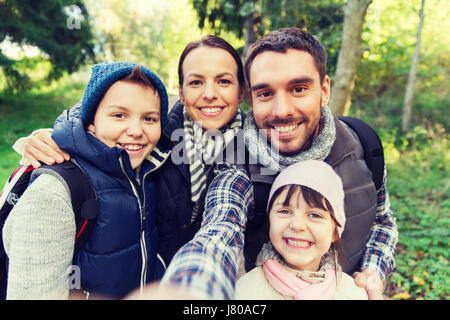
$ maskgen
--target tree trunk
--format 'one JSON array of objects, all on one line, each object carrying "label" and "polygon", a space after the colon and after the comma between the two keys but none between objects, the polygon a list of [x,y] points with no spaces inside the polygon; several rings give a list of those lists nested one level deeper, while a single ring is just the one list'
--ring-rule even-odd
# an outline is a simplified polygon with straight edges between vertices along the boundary
[{"label": "tree trunk", "polygon": [[243,56],[245,57],[247,53],[250,46],[257,40],[257,36],[255,28],[255,23],[254,12],[250,15],[245,17],[244,24],[244,36],[245,44],[243,50]]},{"label": "tree trunk", "polygon": [[332,86],[330,106],[335,115],[346,115],[349,110],[351,102],[351,93],[354,87],[354,83],[357,69],[361,59],[361,35],[367,9],[372,0],[348,0],[344,10],[344,22],[341,49],[339,53],[337,67],[334,81]]},{"label": "tree trunk", "polygon": [[422,0],[419,16],[420,19],[418,28],[414,55],[413,56],[406,89],[405,98],[403,107],[402,122],[402,130],[405,134],[409,130],[411,115],[414,87],[416,80],[416,75],[419,62],[421,39],[421,33],[423,25],[424,19],[424,10],[425,0]]}]

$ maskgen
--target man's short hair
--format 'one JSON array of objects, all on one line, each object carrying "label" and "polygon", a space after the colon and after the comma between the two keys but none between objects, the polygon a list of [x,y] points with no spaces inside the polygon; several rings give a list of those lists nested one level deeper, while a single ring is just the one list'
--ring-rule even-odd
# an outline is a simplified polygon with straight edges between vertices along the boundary
[{"label": "man's short hair", "polygon": [[298,27],[291,27],[289,28],[282,28],[270,32],[259,39],[250,47],[245,60],[244,67],[246,80],[249,88],[251,88],[250,81],[250,69],[253,61],[258,54],[267,51],[271,51],[285,53],[289,49],[294,49],[304,51],[310,54],[313,58],[320,77],[321,84],[326,74],[327,55],[325,49],[319,41],[310,33]]}]

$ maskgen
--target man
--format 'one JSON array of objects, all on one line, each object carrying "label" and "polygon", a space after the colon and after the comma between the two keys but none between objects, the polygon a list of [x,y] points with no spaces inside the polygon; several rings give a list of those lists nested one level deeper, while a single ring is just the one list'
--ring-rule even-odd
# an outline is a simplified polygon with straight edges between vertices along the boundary
[{"label": "man", "polygon": [[[345,193],[346,228],[342,236],[345,257],[344,272],[354,275],[356,284],[365,288],[370,299],[382,299],[383,283],[395,266],[394,255],[398,234],[386,187],[386,169],[383,186],[376,190],[369,170],[364,160],[363,150],[355,133],[333,115],[327,105],[330,98],[330,80],[326,72],[326,53],[320,42],[307,32],[298,28],[284,28],[268,33],[252,45],[245,60],[245,69],[249,90],[249,98],[252,108],[244,123],[244,142],[250,158],[245,166],[225,164],[216,167],[221,170],[209,187],[202,228],[196,236],[176,254],[163,279],[163,283],[177,284],[190,289],[192,294],[205,298],[232,298],[235,283],[238,273],[238,261],[243,245],[243,234],[245,229],[245,265],[248,272],[253,266],[262,244],[268,240],[268,221],[265,210],[271,184],[279,172],[290,164],[307,159],[322,160],[330,164],[343,181]],[[245,174],[250,178],[252,185],[243,182]]]}]

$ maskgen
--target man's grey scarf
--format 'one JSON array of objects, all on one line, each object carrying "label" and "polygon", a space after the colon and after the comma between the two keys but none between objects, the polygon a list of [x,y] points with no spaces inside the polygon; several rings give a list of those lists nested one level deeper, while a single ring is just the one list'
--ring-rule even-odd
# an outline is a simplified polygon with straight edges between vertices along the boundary
[{"label": "man's grey scarf", "polygon": [[209,171],[213,168],[217,158],[222,155],[225,148],[232,141],[242,126],[242,120],[241,111],[239,110],[234,118],[224,127],[217,130],[204,130],[200,124],[192,120],[184,109],[183,113],[184,119],[184,137],[187,154],[189,161],[191,188],[191,200],[194,204],[191,219],[191,223],[195,220],[199,213],[203,212],[205,194],[207,187],[207,178]]},{"label": "man's grey scarf", "polygon": [[328,106],[321,109],[321,116],[319,124],[320,128],[319,133],[309,149],[302,151],[295,155],[283,155],[272,148],[267,142],[265,133],[261,135],[257,126],[252,111],[247,116],[244,123],[244,139],[246,147],[251,155],[257,159],[259,164],[278,172],[290,165],[300,161],[312,159],[319,160],[324,160],[329,154],[336,137],[336,130],[333,116]]}]

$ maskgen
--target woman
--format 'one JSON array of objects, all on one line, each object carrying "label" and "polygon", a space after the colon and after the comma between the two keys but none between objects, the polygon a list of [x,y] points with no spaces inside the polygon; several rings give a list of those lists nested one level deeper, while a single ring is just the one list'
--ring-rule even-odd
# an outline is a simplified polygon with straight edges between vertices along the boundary
[{"label": "woman", "polygon": [[[210,34],[199,41],[189,43],[181,54],[178,69],[180,102],[176,103],[170,113],[160,141],[161,146],[172,150],[172,156],[158,172],[156,179],[159,200],[157,221],[159,233],[159,253],[168,264],[177,250],[191,239],[200,227],[207,186],[212,177],[212,169],[216,162],[213,158],[222,158],[222,152],[227,144],[232,143],[235,136],[242,125],[243,114],[238,107],[244,96],[245,84],[242,62],[236,50],[224,40]],[[24,155],[33,165],[38,166],[36,159],[50,164],[56,161],[61,162],[69,156],[59,149],[51,139],[49,132],[42,132],[33,136],[26,144]],[[219,129],[222,139],[217,139]]]},{"label": "woman", "polygon": [[[158,220],[158,225],[161,231],[159,252],[165,261],[169,262],[178,249],[190,240],[198,230],[201,222],[207,185],[211,178],[215,161],[209,161],[217,155],[220,159],[223,153],[214,151],[223,150],[225,145],[233,142],[233,138],[242,125],[242,114],[237,107],[243,98],[245,82],[240,58],[236,51],[224,40],[215,36],[207,36],[201,40],[188,44],[180,58],[178,70],[180,103],[176,104],[170,112],[168,124],[161,139],[172,145],[172,158],[160,172],[158,180],[158,199],[165,199],[169,201],[160,201]],[[214,129],[219,129],[224,140],[217,142],[207,131],[214,134]]]}]

